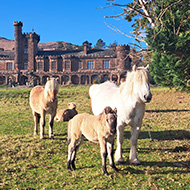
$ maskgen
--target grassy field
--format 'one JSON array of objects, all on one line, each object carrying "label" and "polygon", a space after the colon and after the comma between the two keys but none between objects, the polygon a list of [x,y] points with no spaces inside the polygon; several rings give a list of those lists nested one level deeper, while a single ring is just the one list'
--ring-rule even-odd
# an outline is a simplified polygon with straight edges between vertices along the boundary
[{"label": "grassy field", "polygon": [[[47,121],[45,131],[47,139],[41,140],[33,135],[33,120],[28,98],[31,89],[0,89],[0,189],[100,189],[189,189],[190,183],[190,130],[189,126],[190,120],[190,94],[179,92],[165,88],[152,88],[153,99],[150,103],[146,105],[146,111],[143,124],[138,143],[138,157],[141,162],[141,166],[131,166],[127,161],[129,154],[130,142],[129,144],[130,132],[130,127],[125,127],[125,140],[123,146],[123,152],[125,157],[126,163],[118,166],[120,171],[116,173],[108,166],[109,176],[102,176],[100,150],[99,145],[86,141],[80,147],[77,155],[76,162],[77,171],[69,172],[66,169],[67,153],[67,122],[54,124],[54,130],[55,140],[48,139],[48,125]],[[60,88],[58,109],[65,108],[68,102],[74,101],[77,105],[77,109],[79,113],[86,112],[90,113],[90,100],[88,94],[89,86],[69,86]]]}]

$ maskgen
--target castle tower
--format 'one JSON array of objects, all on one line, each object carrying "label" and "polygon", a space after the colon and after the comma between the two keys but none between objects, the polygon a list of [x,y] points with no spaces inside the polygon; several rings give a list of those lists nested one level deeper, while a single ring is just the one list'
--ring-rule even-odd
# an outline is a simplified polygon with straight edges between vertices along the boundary
[{"label": "castle tower", "polygon": [[32,32],[26,35],[26,36],[28,40],[28,70],[31,71],[36,71],[35,64],[35,57],[38,51],[38,43],[40,40],[40,36],[35,33],[36,32],[32,33]]},{"label": "castle tower", "polygon": [[117,45],[116,47],[117,57],[118,65],[118,69],[123,70],[130,70],[131,68],[131,60],[129,56],[128,56],[130,51],[130,47],[129,45],[125,46],[127,45]]},{"label": "castle tower", "polygon": [[15,57],[14,59],[15,67],[14,69],[19,70],[21,69],[23,52],[23,45],[22,41],[23,43],[22,29],[23,23],[21,22],[16,22],[18,21],[14,22],[14,27],[15,43],[14,51]]}]

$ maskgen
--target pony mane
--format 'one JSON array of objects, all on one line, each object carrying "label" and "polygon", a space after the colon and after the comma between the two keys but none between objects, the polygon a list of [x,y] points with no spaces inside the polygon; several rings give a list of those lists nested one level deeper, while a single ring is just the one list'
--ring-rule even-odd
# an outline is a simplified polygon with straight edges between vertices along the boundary
[{"label": "pony mane", "polygon": [[134,83],[139,82],[137,83],[145,84],[143,83],[148,83],[149,79],[149,77],[148,73],[146,69],[142,67],[139,67],[135,70],[127,72],[125,83],[124,81],[120,86],[120,92],[121,94],[123,90],[126,89],[128,94],[131,95],[133,94]]},{"label": "pony mane", "polygon": [[50,78],[52,79],[48,79],[45,86],[44,93],[44,94],[47,99],[48,92],[51,91],[56,91],[58,94],[59,86],[57,80],[54,78]]}]

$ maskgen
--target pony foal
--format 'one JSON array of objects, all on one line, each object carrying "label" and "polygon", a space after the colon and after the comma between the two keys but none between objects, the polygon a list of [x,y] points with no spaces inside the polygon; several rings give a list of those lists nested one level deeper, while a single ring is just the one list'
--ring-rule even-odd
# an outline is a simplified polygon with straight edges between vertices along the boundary
[{"label": "pony foal", "polygon": [[70,102],[69,104],[68,102],[68,109],[62,109],[58,111],[55,117],[55,121],[59,122],[61,121],[65,122],[63,121],[68,121],[73,118],[76,114],[78,114],[77,110],[76,109],[76,104],[74,102]]},{"label": "pony foal", "polygon": [[113,158],[114,150],[113,148],[114,144],[114,137],[116,132],[117,118],[116,114],[116,110],[112,110],[110,107],[106,107],[100,115],[96,116],[91,115],[86,113],[76,115],[74,118],[69,121],[68,126],[68,140],[69,144],[68,148],[68,152],[67,169],[71,171],[71,166],[74,170],[76,169],[75,165],[75,161],[76,153],[80,145],[83,140],[83,135],[89,140],[94,142],[98,142],[100,143],[102,162],[102,169],[104,174],[107,175],[108,173],[106,167],[106,162],[107,154],[109,157],[110,165],[115,171],[119,171],[118,170],[115,165]]},{"label": "pony foal", "polygon": [[33,88],[30,94],[30,104],[32,111],[34,119],[34,135],[37,135],[38,133],[38,125],[40,121],[40,139],[43,139],[44,137],[45,116],[46,114],[50,114],[49,125],[49,138],[53,139],[54,138],[53,133],[53,126],[54,118],[56,114],[58,100],[57,99],[58,89],[59,91],[58,79],[52,78],[50,79],[48,76],[47,81],[45,87],[41,86],[37,86]]}]

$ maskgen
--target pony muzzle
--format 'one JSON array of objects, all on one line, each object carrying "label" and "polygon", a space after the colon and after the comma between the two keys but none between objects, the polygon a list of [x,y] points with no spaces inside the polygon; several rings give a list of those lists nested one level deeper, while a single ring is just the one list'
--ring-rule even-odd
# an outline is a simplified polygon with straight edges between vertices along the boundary
[{"label": "pony muzzle", "polygon": [[150,102],[152,98],[152,94],[150,92],[148,95],[144,95],[144,98],[148,104]]}]

